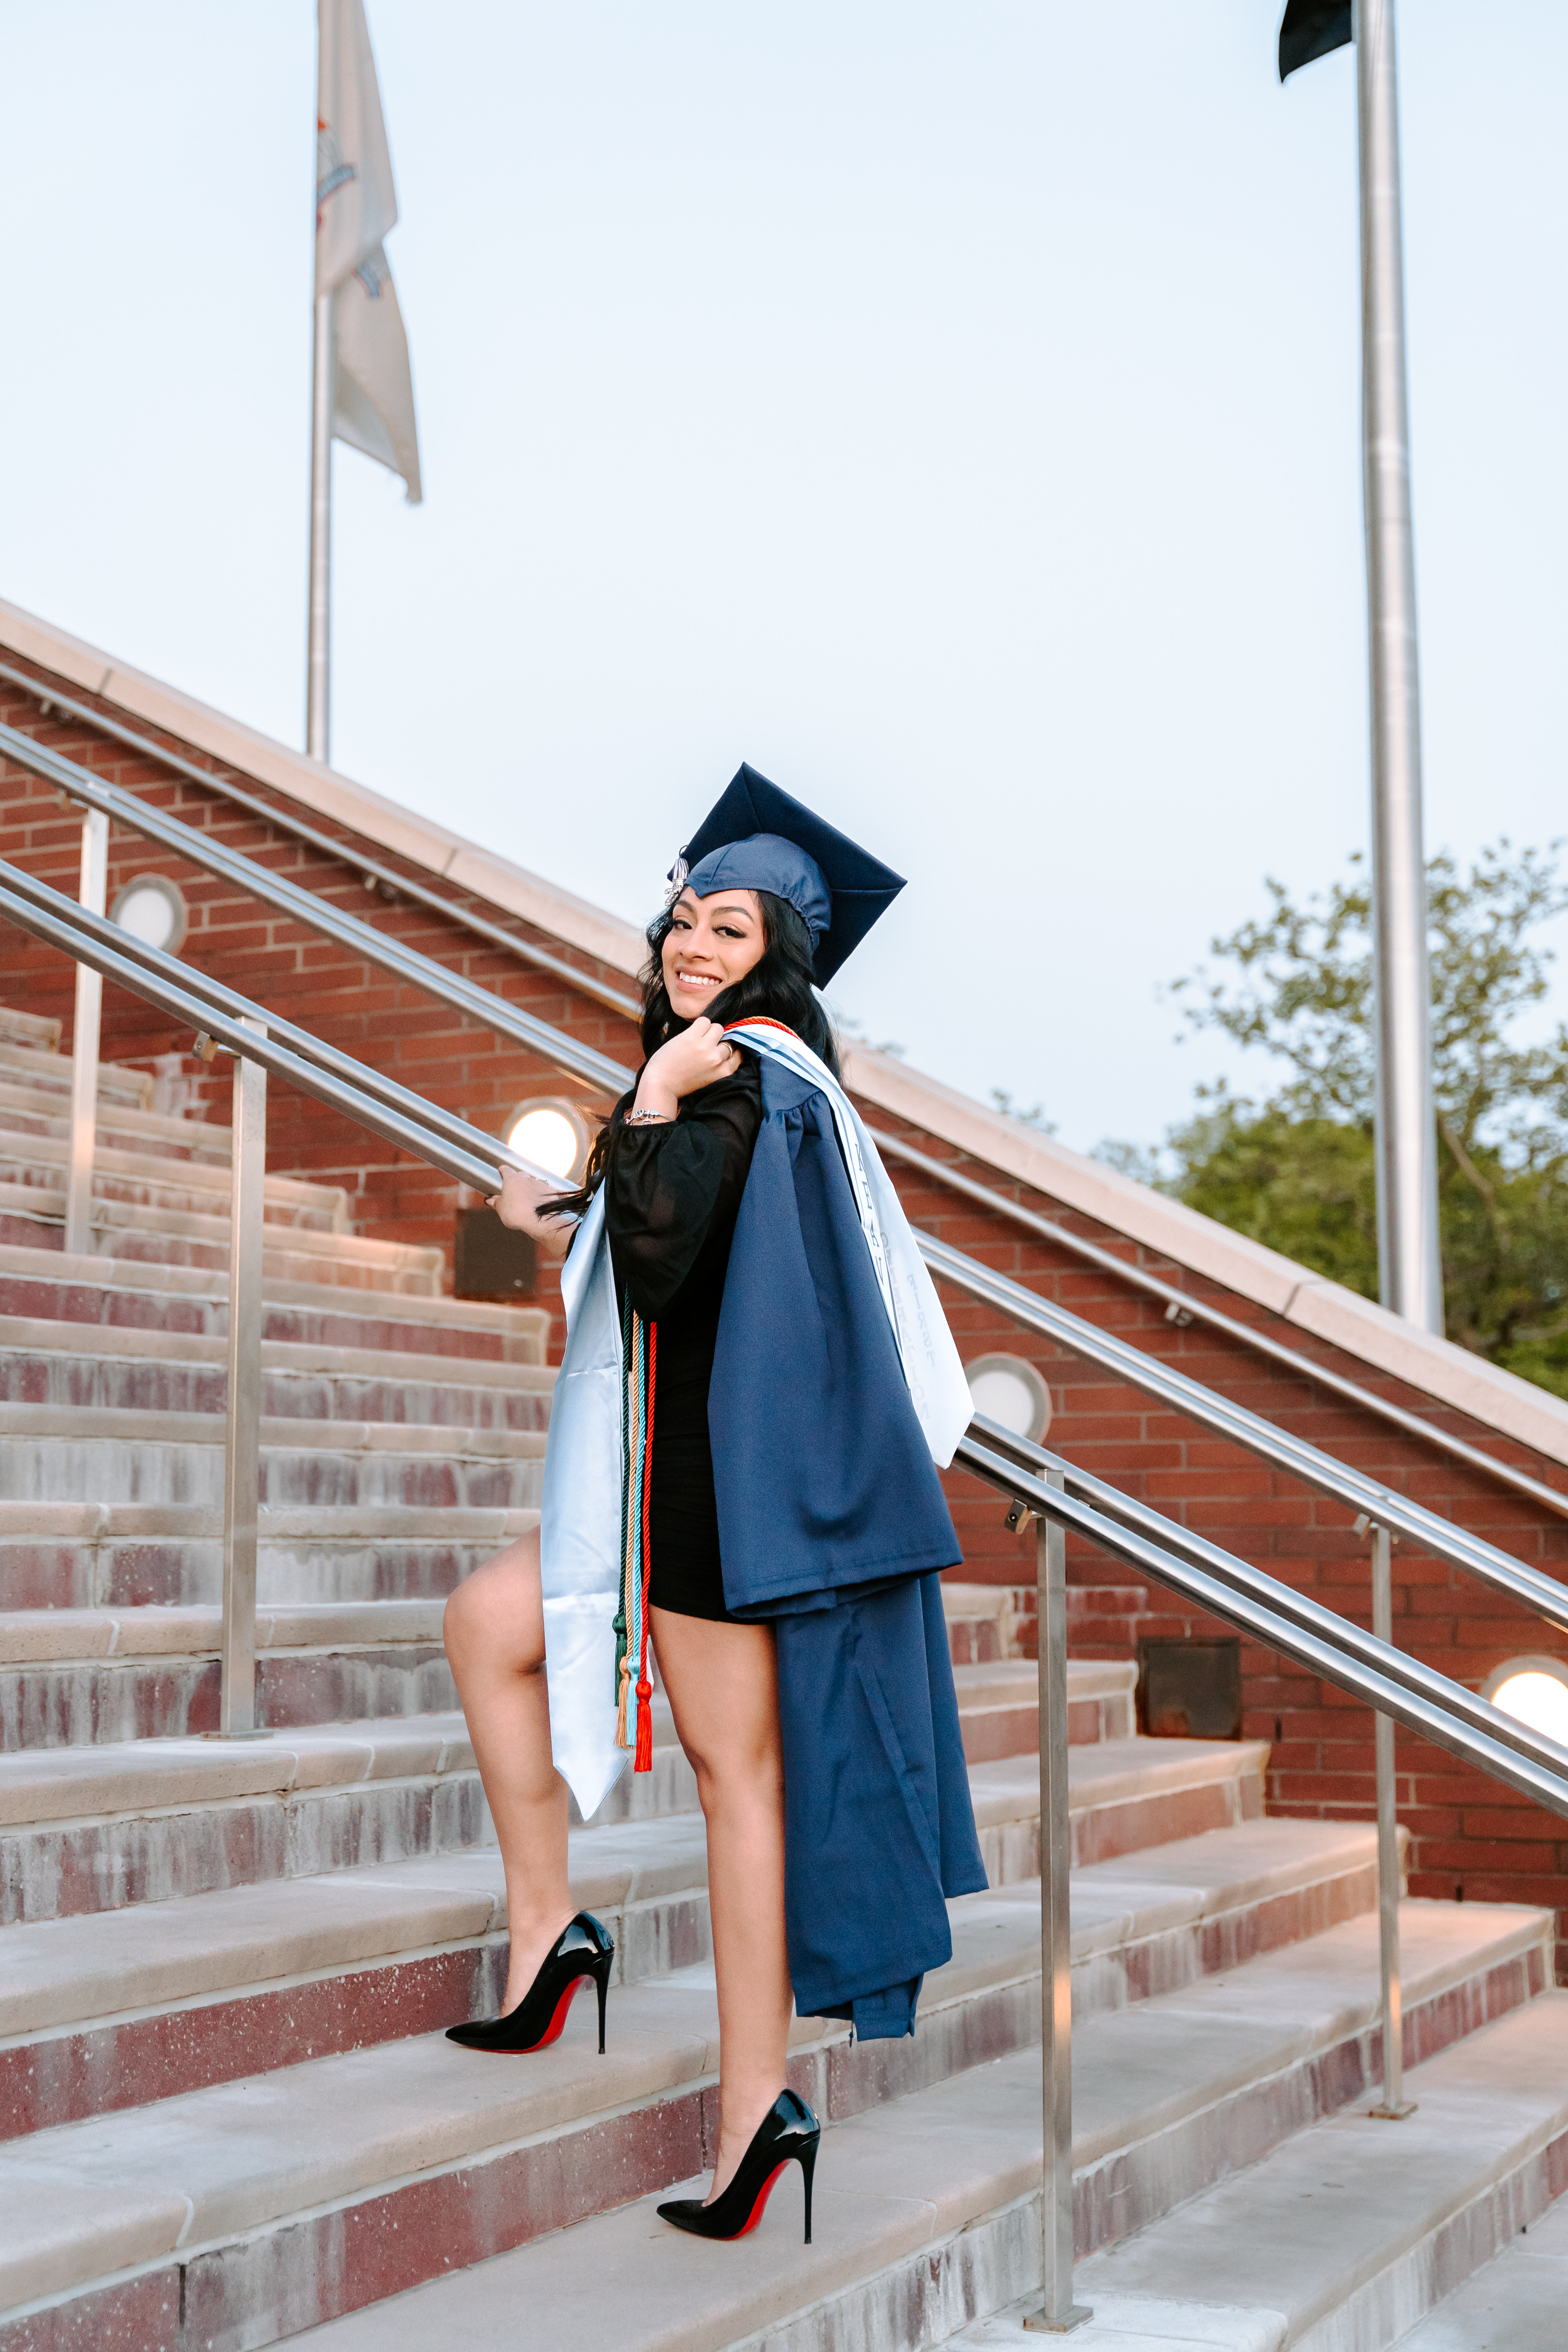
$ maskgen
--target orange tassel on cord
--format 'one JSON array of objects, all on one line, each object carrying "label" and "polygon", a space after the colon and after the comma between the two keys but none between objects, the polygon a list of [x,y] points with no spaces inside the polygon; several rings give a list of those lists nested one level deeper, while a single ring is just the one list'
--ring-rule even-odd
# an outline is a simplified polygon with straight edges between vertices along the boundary
[{"label": "orange tassel on cord", "polygon": [[646,1446],[641,1509],[642,1548],[639,1673],[637,1687],[637,1709],[634,1772],[652,1770],[651,1685],[647,1674],[647,1614],[651,1564],[649,1517],[657,1357],[657,1324],[649,1325],[647,1402]]}]

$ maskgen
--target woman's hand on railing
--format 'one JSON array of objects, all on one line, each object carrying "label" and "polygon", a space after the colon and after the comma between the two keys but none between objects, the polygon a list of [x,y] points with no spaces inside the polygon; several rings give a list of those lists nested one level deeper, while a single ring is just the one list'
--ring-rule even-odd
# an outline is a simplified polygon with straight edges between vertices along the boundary
[{"label": "woman's hand on railing", "polygon": [[501,1192],[491,1197],[487,1204],[494,1208],[505,1226],[526,1233],[552,1258],[564,1257],[574,1230],[574,1217],[541,1216],[540,1210],[548,1202],[562,1198],[565,1188],[553,1187],[512,1167],[501,1168]]}]

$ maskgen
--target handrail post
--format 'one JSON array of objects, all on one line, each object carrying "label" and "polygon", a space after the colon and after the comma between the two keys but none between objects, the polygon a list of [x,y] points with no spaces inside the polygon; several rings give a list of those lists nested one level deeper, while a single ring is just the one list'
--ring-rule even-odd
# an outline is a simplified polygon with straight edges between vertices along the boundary
[{"label": "handrail post", "polygon": [[[1091,2317],[1091,2309],[1073,2303],[1073,2137],[1072,2134],[1070,1854],[1066,1637],[1065,1531],[1056,1520],[1041,1518],[1037,1528],[1038,1693],[1042,1949],[1041,1957],[1043,2155],[1041,2230],[1042,2308],[1023,2319],[1026,2330],[1066,2334]],[[1060,1472],[1050,1472],[1047,1483],[1058,1488],[1065,1484]]]},{"label": "handrail post", "polygon": [[[1402,2120],[1415,2111],[1415,2104],[1404,2099],[1399,1906],[1402,1876],[1397,1828],[1394,1720],[1380,1708],[1374,1714],[1384,2096],[1369,2112],[1379,2119]],[[1373,1631],[1376,1638],[1392,1645],[1392,1536],[1387,1527],[1372,1525],[1372,1562]]]},{"label": "handrail post", "polygon": [[[79,961],[76,966],[69,1159],[67,1175],[64,1246],[67,1253],[84,1254],[91,1252],[91,1217],[102,991],[102,975]],[[85,809],[82,817],[79,903],[99,916],[106,911],[108,819],[100,810]]]},{"label": "handrail post", "polygon": [[[234,1738],[266,1738],[256,1727],[256,1623],[258,1543],[267,1071],[259,1062],[237,1055],[233,1066],[231,1187],[219,1737]],[[265,1036],[264,1024],[247,1019],[243,1025]]]}]

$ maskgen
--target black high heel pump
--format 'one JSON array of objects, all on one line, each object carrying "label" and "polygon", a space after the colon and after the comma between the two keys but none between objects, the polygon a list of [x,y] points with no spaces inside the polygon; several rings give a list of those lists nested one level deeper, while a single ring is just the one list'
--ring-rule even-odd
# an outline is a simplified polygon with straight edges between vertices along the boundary
[{"label": "black high heel pump", "polygon": [[671,2200],[658,2207],[658,2217],[693,2234],[715,2240],[732,2240],[747,2233],[760,2221],[771,2190],[788,2161],[799,2160],[804,2176],[805,2243],[812,2243],[812,2196],[815,2164],[820,2138],[820,2124],[808,2105],[785,2087],[758,2127],[731,2182],[720,2197],[708,2205],[696,2199]]},{"label": "black high heel pump", "polygon": [[542,1964],[527,1994],[512,2011],[491,2021],[468,2022],[447,2029],[447,2038],[465,2046],[489,2051],[520,2053],[534,2051],[552,2043],[563,2032],[573,2000],[583,1981],[592,1979],[597,1992],[600,2055],[605,2050],[605,2004],[616,1946],[599,1921],[585,1912],[577,1913]]}]

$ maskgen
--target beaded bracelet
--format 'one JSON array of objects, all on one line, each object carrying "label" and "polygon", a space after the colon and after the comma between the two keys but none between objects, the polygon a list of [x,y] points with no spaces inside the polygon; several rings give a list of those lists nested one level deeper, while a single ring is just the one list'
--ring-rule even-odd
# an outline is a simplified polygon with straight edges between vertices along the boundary
[{"label": "beaded bracelet", "polygon": [[624,1124],[627,1126],[642,1123],[673,1123],[669,1116],[652,1109],[633,1110],[626,1116]]}]

